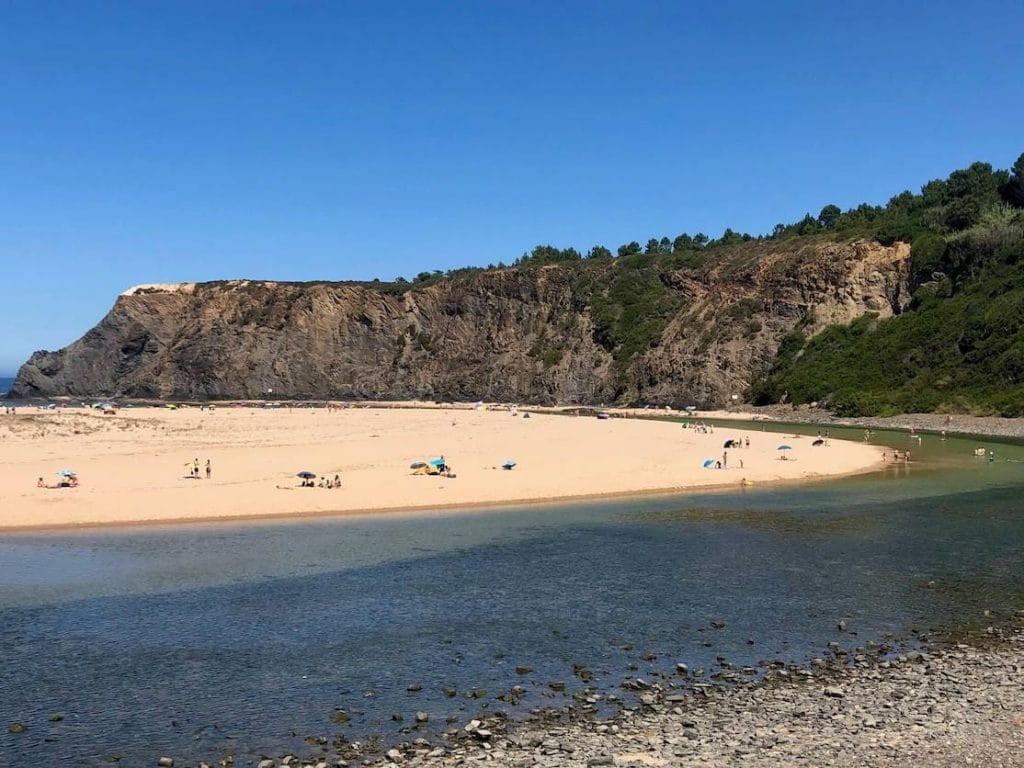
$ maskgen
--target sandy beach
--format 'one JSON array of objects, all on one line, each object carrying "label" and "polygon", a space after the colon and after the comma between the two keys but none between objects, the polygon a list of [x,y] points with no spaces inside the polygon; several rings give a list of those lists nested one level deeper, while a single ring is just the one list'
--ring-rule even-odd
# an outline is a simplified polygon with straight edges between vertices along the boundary
[{"label": "sandy beach", "polygon": [[[390,510],[423,512],[454,507],[672,491],[720,486],[739,486],[743,477],[753,485],[867,471],[880,464],[879,448],[834,440],[821,447],[811,447],[811,439],[724,428],[704,433],[677,423],[639,419],[579,417],[534,413],[527,418],[504,410],[383,408],[291,408],[219,407],[213,410],[140,407],[105,415],[86,409],[41,410],[26,408],[0,418],[0,529],[357,513]],[[410,464],[444,455],[456,477],[412,475]],[[303,470],[342,480],[342,488],[301,488],[296,473]],[[74,469],[81,483],[76,488],[38,488],[37,479],[55,485],[63,468]],[[724,440],[750,438],[750,447],[723,449]],[[192,479],[186,464],[198,458],[201,478]],[[728,466],[703,468],[703,462],[724,460]],[[780,441],[793,445],[781,461]],[[509,458],[517,463],[511,471],[500,467]],[[209,480],[204,476],[207,459],[212,466]]]}]

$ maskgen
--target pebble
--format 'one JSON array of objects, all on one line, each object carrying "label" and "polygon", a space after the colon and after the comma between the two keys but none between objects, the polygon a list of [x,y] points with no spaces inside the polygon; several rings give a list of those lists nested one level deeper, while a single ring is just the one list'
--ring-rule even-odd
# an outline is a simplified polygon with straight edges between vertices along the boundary
[{"label": "pebble", "polygon": [[[582,701],[619,701],[613,690],[589,690],[550,709],[532,710],[535,718],[506,733],[510,724],[503,713],[474,718],[461,728],[449,728],[447,747],[434,747],[425,739],[369,751],[341,739],[352,765],[402,764],[414,768],[467,768],[478,765],[493,768],[569,768],[616,765],[633,768],[773,768],[798,765],[845,766],[879,765],[888,768],[965,765],[1024,768],[1024,690],[1019,681],[1024,668],[1024,629],[1000,629],[991,637],[975,631],[984,645],[926,645],[923,652],[896,641],[856,650],[857,664],[849,664],[837,645],[819,665],[804,668],[767,662],[758,666],[771,676],[762,684],[743,667],[728,685],[711,685],[652,671],[648,680],[630,677],[621,684],[640,705],[619,704],[620,714],[602,723]],[[272,760],[257,768],[275,768]],[[731,668],[721,659],[717,669]],[[330,763],[345,768],[349,762]]]}]

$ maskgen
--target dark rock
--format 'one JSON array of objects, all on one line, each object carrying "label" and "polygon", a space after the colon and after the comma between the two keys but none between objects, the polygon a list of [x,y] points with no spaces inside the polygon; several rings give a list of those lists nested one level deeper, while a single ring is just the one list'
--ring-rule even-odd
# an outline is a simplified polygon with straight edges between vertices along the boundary
[{"label": "dark rock", "polygon": [[[275,397],[414,399],[418,397],[597,403],[641,396],[651,400],[678,401],[679,393],[701,390],[707,402],[726,402],[738,381],[752,381],[813,303],[819,316],[849,318],[881,309],[884,317],[909,305],[908,246],[834,242],[809,245],[792,254],[779,251],[776,266],[768,272],[759,268],[776,245],[756,243],[729,271],[680,269],[663,286],[668,325],[686,315],[687,334],[670,333],[622,369],[592,331],[595,323],[581,284],[588,281],[608,282],[618,266],[613,262],[591,265],[584,278],[573,266],[491,270],[402,292],[352,283],[225,281],[168,287],[138,287],[118,297],[111,311],[83,337],[58,352],[36,352],[19,372],[10,394],[17,398],[65,395],[194,399],[263,397],[271,387]],[[733,322],[723,323],[720,296],[760,303],[765,294],[772,298],[749,318],[757,326],[748,341],[730,351],[727,371],[715,350],[736,330]],[[546,346],[565,352],[551,370],[524,377],[521,372],[534,369],[539,329],[543,329]],[[523,332],[494,344],[512,316]],[[704,334],[713,340],[709,350],[692,343]]]}]

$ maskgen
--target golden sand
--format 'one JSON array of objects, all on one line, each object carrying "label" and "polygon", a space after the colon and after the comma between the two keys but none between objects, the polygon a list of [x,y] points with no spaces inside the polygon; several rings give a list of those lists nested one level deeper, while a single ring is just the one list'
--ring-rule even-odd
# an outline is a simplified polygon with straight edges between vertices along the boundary
[{"label": "golden sand", "polygon": [[[881,450],[864,444],[838,441],[812,448],[811,440],[724,426],[704,434],[671,422],[636,419],[579,417],[465,408],[422,408],[279,409],[219,407],[214,410],[128,407],[111,416],[79,408],[49,411],[21,408],[16,416],[0,416],[0,529],[332,514],[393,510],[421,513],[455,507],[678,491],[716,486],[739,486],[742,478],[753,484],[854,473],[879,466]],[[443,455],[454,470],[455,478],[411,475],[410,464]],[[343,481],[341,489],[301,488],[296,473],[303,469]],[[52,485],[63,467],[75,469],[81,482],[77,488],[37,488],[37,477]],[[750,437],[750,448],[722,450],[725,439]],[[201,479],[189,478],[186,463],[198,458]],[[722,461],[726,452],[727,467],[703,469],[704,460]],[[783,462],[777,447],[781,441],[794,446]],[[510,471],[500,467],[509,458],[518,464]],[[209,458],[212,471],[208,480],[204,470]]]}]

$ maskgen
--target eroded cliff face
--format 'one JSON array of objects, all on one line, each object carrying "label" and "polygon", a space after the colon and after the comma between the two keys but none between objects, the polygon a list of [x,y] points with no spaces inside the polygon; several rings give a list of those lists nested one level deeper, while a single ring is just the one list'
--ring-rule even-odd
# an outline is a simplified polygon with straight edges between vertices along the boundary
[{"label": "eroded cliff face", "polygon": [[265,397],[270,390],[275,398],[414,398],[589,403],[643,400],[656,403],[713,405],[728,402],[771,364],[782,338],[799,326],[808,336],[833,323],[846,323],[869,311],[888,317],[907,307],[909,246],[856,242],[811,245],[781,253],[766,245],[749,248],[710,267],[662,271],[658,277],[668,297],[681,308],[664,325],[654,346],[625,358],[596,328],[592,302],[613,270],[623,268],[618,262],[491,271],[402,293],[353,284],[236,281],[136,288],[119,297],[109,314],[82,338],[58,352],[36,352],[19,372],[12,397],[61,396],[189,399]]}]

